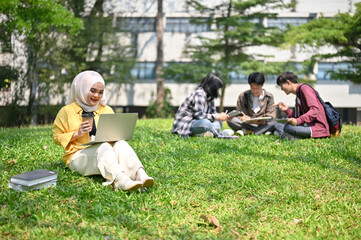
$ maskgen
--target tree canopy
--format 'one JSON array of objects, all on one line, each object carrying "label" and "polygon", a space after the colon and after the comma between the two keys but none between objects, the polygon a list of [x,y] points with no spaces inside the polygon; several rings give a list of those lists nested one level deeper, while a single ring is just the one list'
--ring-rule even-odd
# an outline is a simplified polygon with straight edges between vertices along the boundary
[{"label": "tree canopy", "polygon": [[[266,18],[276,18],[277,14],[271,13],[270,9],[283,8],[287,8],[292,5],[286,4],[281,0],[273,0],[269,1],[257,0],[234,0],[222,1],[218,4],[210,7],[209,4],[199,0],[187,0],[188,6],[207,16],[206,18],[196,18],[193,22],[198,23],[206,24],[213,27],[209,36],[202,35],[198,37],[200,44],[188,45],[187,52],[192,60],[191,64],[174,65],[166,68],[165,72],[168,76],[172,76],[179,81],[199,81],[199,78],[205,76],[208,72],[215,71],[223,77],[226,87],[230,82],[228,78],[231,72],[243,71],[243,72],[251,70],[244,68],[244,64],[266,58],[269,56],[251,54],[246,50],[250,47],[266,45],[271,46],[278,46],[283,40],[283,33],[278,27],[265,27],[262,21]],[[225,88],[222,88],[221,109],[223,106],[223,99]]]},{"label": "tree canopy", "polygon": [[[130,72],[134,63],[134,46],[124,46],[119,37],[119,30],[113,21],[118,21],[113,14],[104,10],[107,0],[97,0],[90,6],[83,0],[0,0],[0,11],[3,17],[0,22],[0,31],[7,34],[0,34],[1,42],[9,42],[9,35],[18,42],[13,46],[20,49],[12,52],[17,65],[13,71],[18,73],[5,76],[6,81],[11,81],[13,95],[6,101],[10,107],[25,103],[27,108],[26,115],[17,125],[29,123],[30,118],[33,125],[37,123],[38,106],[43,102],[48,102],[52,95],[62,93],[66,90],[65,83],[71,82],[75,75],[84,70],[90,69],[100,72],[108,81],[119,82],[126,82],[132,80]],[[7,82],[1,80],[1,85],[8,86]],[[26,60],[20,63],[21,57]],[[17,56],[20,52],[22,56]],[[26,94],[27,90],[31,94]]]},{"label": "tree canopy", "polygon": [[[11,82],[14,93],[7,102],[13,104],[27,103],[27,116],[31,118],[32,123],[36,123],[37,108],[39,101],[39,97],[43,91],[38,87],[48,85],[50,78],[38,78],[42,73],[42,69],[49,63],[45,60],[62,46],[57,43],[62,41],[62,34],[76,34],[83,26],[82,21],[74,16],[74,15],[57,1],[51,0],[31,0],[27,1],[17,0],[0,0],[0,11],[3,15],[0,27],[13,37],[23,44],[14,46],[20,48],[24,47],[25,51],[17,51],[24,54],[26,61],[22,65],[18,61],[16,68],[18,79]],[[29,90],[30,94],[25,94],[25,90]],[[24,65],[28,67],[23,68]],[[42,85],[39,83],[46,83]]]},{"label": "tree canopy", "polygon": [[340,13],[331,18],[322,16],[307,23],[299,26],[292,26],[286,34],[285,38],[288,43],[293,44],[297,44],[302,47],[313,47],[316,49],[323,46],[333,47],[334,51],[322,54],[318,53],[314,54],[312,58],[312,62],[327,60],[335,62],[346,62],[350,63],[351,67],[347,69],[337,70],[331,73],[331,79],[349,80],[357,83],[361,83],[361,3],[355,3],[356,9],[355,14],[345,13]]},{"label": "tree canopy", "polygon": [[68,36],[71,43],[69,47],[63,51],[63,55],[67,58],[66,68],[69,75],[74,76],[81,71],[90,69],[101,73],[108,81],[124,83],[133,79],[130,72],[134,64],[134,46],[121,42],[121,38],[119,34],[120,30],[116,25],[119,25],[121,20],[115,17],[111,10],[105,10],[104,5],[112,1],[106,0],[97,0],[89,7],[84,0],[62,0],[62,3],[76,16],[82,20],[84,27],[77,35]]}]

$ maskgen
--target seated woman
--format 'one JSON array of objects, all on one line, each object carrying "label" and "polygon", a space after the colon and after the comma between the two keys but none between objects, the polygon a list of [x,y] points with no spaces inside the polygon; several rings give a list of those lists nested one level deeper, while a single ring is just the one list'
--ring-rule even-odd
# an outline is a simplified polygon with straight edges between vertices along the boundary
[{"label": "seated woman", "polygon": [[228,115],[224,113],[217,113],[214,101],[215,98],[219,97],[219,89],[223,87],[224,83],[220,76],[215,73],[209,73],[202,81],[199,87],[195,91],[188,95],[177,111],[171,132],[177,134],[181,137],[185,137],[197,135],[217,137],[221,134],[219,132],[222,128],[222,122],[230,119]]},{"label": "seated woman", "polygon": [[[80,145],[89,142],[89,133],[95,135],[96,129],[100,114],[107,113],[114,113],[112,109],[106,105],[107,101],[105,93],[105,84],[103,78],[99,73],[92,71],[85,71],[78,74],[73,80],[67,101],[67,105],[62,108],[57,115],[53,125],[53,139],[56,144],[61,145],[64,149],[63,161],[71,170],[76,171],[85,176],[94,175],[102,175],[106,180],[105,185],[113,183],[115,187],[124,190],[136,190],[142,187],[151,187],[154,183],[154,179],[147,175],[142,164],[134,151],[128,143],[124,141],[120,141],[113,143],[101,143],[86,147]],[[82,121],[82,114],[91,113],[94,117],[92,121]]]}]

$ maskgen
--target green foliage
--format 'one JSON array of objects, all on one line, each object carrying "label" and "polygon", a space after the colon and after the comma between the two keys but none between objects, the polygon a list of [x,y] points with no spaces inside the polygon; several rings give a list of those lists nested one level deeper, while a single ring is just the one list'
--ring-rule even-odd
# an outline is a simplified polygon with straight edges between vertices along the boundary
[{"label": "green foliage", "polygon": [[14,102],[0,108],[0,116],[1,114],[0,121],[0,127],[11,127],[28,125],[29,121],[29,116],[28,118],[26,107],[22,106],[20,106]]},{"label": "green foliage", "polygon": [[[76,17],[56,0],[34,0],[29,1],[11,0],[0,2],[0,11],[4,16],[0,26],[25,46],[17,45],[17,47],[25,47],[27,61],[26,62],[26,70],[19,72],[19,79],[14,84],[12,99],[8,103],[15,104],[21,101],[28,104],[27,115],[32,117],[37,116],[37,106],[41,100],[41,96],[47,96],[51,95],[50,86],[51,81],[54,87],[55,82],[48,75],[42,76],[49,66],[56,68],[51,64],[56,58],[56,54],[61,50],[64,45],[59,44],[66,40],[66,35],[76,34],[83,26],[82,21]],[[30,90],[30,95],[23,94],[26,89]],[[60,72],[62,68],[58,67],[55,71]],[[59,89],[55,87],[51,89]]]},{"label": "green foliage", "polygon": [[248,74],[257,71],[261,72],[266,75],[277,75],[280,73],[286,71],[284,70],[291,71],[297,73],[301,71],[302,71],[302,69],[298,69],[295,62],[273,62],[253,61],[246,61],[248,62],[241,63],[241,68],[243,73]]},{"label": "green foliage", "polygon": [[[296,141],[284,141],[274,136],[247,136],[234,140],[199,138],[180,139],[177,135],[170,134],[172,119],[138,120],[134,137],[129,143],[137,153],[148,173],[155,178],[155,185],[144,192],[127,193],[102,186],[103,179],[99,176],[83,177],[65,167],[61,160],[63,149],[53,143],[50,127],[0,129],[0,239],[196,239],[358,239],[360,235],[361,183],[360,127],[346,125],[343,130],[343,137],[327,139],[311,139]],[[40,168],[46,168],[58,172],[58,182],[55,188],[26,192],[19,192],[8,189],[9,176]],[[215,226],[205,222],[200,215],[209,215],[217,219],[222,228],[217,230]]]},{"label": "green foliage", "polygon": [[349,80],[357,83],[361,83],[361,47],[360,43],[361,39],[361,3],[355,3],[356,9],[355,13],[352,15],[349,13],[340,13],[331,18],[321,17],[299,26],[291,26],[285,37],[286,41],[291,44],[298,44],[303,47],[310,46],[317,48],[323,46],[335,46],[335,53],[320,54],[316,54],[312,57],[312,61],[318,61],[326,59],[338,59],[336,60],[344,59],[352,65],[352,69],[336,71],[331,74],[332,79],[336,79]]},{"label": "green foliage", "polygon": [[50,32],[54,30],[61,31],[69,31],[71,34],[75,34],[83,26],[79,19],[74,18],[73,14],[65,8],[56,0],[34,0],[30,1],[12,0],[0,1],[0,8],[2,13],[6,16],[5,21],[5,25],[7,29],[13,32],[15,30],[24,35],[28,38],[34,40],[43,34]]},{"label": "green foliage", "polygon": [[[146,110],[146,117],[149,118],[173,118],[174,116],[174,108],[171,104],[172,97],[171,95],[171,91],[169,88],[165,88],[165,96],[163,101],[163,105],[164,107],[158,112],[157,113],[156,106],[156,101],[151,102],[148,106]],[[152,92],[152,97],[154,96]]]},{"label": "green foliage", "polygon": [[[199,37],[202,43],[200,46],[190,46],[189,50],[192,55],[193,59],[202,59],[207,58],[213,63],[213,67],[223,68],[222,74],[226,77],[228,72],[238,68],[240,63],[253,59],[257,56],[247,54],[245,50],[247,47],[265,45],[278,45],[282,40],[282,32],[277,28],[265,28],[261,22],[264,17],[273,18],[277,15],[264,12],[265,9],[286,8],[290,6],[278,0],[265,2],[265,1],[253,1],[225,1],[211,8],[208,8],[197,1],[188,1],[189,5],[202,12],[207,12],[212,18],[204,20],[209,24],[213,24],[218,27],[211,30],[217,33],[217,37],[213,38]],[[197,20],[201,22],[202,18]],[[258,22],[253,21],[258,19]]]},{"label": "green foliage", "polygon": [[[258,58],[264,59],[270,56],[250,54],[245,50],[252,46],[259,46],[263,45],[278,46],[283,40],[283,34],[278,28],[272,27],[265,27],[262,23],[262,18],[275,18],[277,14],[271,13],[270,9],[287,8],[292,5],[286,4],[281,0],[274,0],[270,1],[256,0],[221,1],[221,2],[211,6],[203,1],[193,0],[188,0],[187,5],[204,14],[208,14],[209,18],[197,18],[193,21],[199,24],[203,23],[216,27],[211,29],[213,33],[211,37],[198,36],[200,44],[192,45],[187,46],[187,52],[194,63],[199,63],[190,68],[180,67],[174,64],[167,67],[165,73],[168,78],[175,76],[176,80],[180,79],[181,72],[179,70],[186,70],[182,73],[187,76],[190,80],[198,79],[200,70],[203,76],[210,72],[216,72],[221,75],[225,83],[225,88],[229,83],[228,74],[233,71],[242,71],[242,63],[254,60]],[[222,94],[221,105],[224,97]],[[199,67],[198,71],[195,67]]]},{"label": "green foliage", "polygon": [[0,66],[0,89],[10,89],[11,83],[11,82],[16,80],[18,77],[18,72],[10,67],[11,66]]},{"label": "green foliage", "polygon": [[206,76],[206,73],[212,72],[212,65],[204,61],[201,62],[183,63],[171,63],[167,65],[164,69],[164,75],[166,79],[169,79],[174,80],[181,83],[200,83],[202,79]]},{"label": "green foliage", "polygon": [[[42,102],[48,103],[50,97],[56,94],[62,94],[69,82],[80,72],[84,70],[94,70],[100,72],[106,81],[123,83],[133,80],[130,72],[134,63],[132,46],[122,46],[113,24],[114,16],[103,11],[104,0],[96,1],[92,7],[87,9],[86,1],[70,0],[34,0],[30,1],[10,0],[8,1],[0,1],[0,12],[6,15],[0,26],[7,35],[0,34],[0,38],[7,39],[8,33],[11,33],[25,44],[27,56],[26,71],[18,74],[19,79],[14,82],[15,96],[9,103],[22,101],[28,104],[27,115],[38,116],[39,106]],[[25,89],[30,90],[30,96],[24,93]],[[19,38],[20,34],[25,38]]]},{"label": "green foliage", "polygon": [[61,57],[66,59],[65,66],[66,66],[67,76],[59,76],[63,79],[69,81],[69,75],[74,76],[80,72],[86,70],[90,70],[99,71],[106,80],[111,82],[126,83],[134,80],[130,72],[135,62],[134,46],[125,44],[120,40],[119,29],[115,26],[113,20],[117,21],[116,25],[120,24],[119,19],[114,16],[111,9],[105,10],[104,5],[110,1],[97,0],[89,10],[89,6],[85,1],[71,0],[62,0],[62,3],[71,11],[83,21],[84,27],[77,36],[69,36],[70,43],[68,48],[63,51]]},{"label": "green foliage", "polygon": [[[309,74],[312,62],[306,61],[302,63],[301,67],[298,67],[296,62],[266,62],[254,60],[252,61],[246,61],[239,64],[238,70],[234,71],[236,72],[247,75],[253,72],[258,71],[264,73],[267,77],[267,75],[271,75],[278,76],[282,72],[286,71],[291,71],[295,73],[300,76],[306,76]],[[164,75],[165,75],[167,79],[171,79],[181,83],[200,83],[206,72],[211,72],[213,69],[210,63],[204,62],[190,63],[173,63],[168,65],[165,69]],[[307,81],[307,78],[303,77],[304,78],[300,78],[301,82]],[[221,65],[218,69],[221,71]]]}]

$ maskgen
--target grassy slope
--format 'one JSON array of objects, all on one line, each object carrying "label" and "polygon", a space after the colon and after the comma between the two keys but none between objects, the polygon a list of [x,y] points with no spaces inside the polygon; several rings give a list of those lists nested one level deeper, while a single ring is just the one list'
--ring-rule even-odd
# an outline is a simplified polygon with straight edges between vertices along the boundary
[{"label": "grassy slope", "polygon": [[[345,126],[342,138],[315,140],[311,139],[291,142],[281,141],[273,136],[248,136],[235,140],[200,138],[181,139],[169,133],[172,123],[172,119],[164,120],[139,120],[134,139],[128,143],[135,149],[149,174],[155,178],[157,184],[144,193],[127,193],[120,191],[113,191],[111,187],[102,187],[102,177],[83,177],[67,169],[60,159],[64,150],[52,142],[51,127],[47,127],[0,130],[0,239],[41,239],[58,238],[117,239],[121,238],[138,239],[152,239],[156,238],[169,239],[189,238],[202,239],[258,238],[263,239],[329,239],[333,238],[352,239],[361,239],[361,183],[360,179],[361,173],[361,127]],[[59,172],[57,188],[28,192],[18,192],[8,189],[8,181],[11,175],[39,168],[45,168]],[[213,216],[218,220],[222,228],[216,229],[203,221],[201,215]]]}]

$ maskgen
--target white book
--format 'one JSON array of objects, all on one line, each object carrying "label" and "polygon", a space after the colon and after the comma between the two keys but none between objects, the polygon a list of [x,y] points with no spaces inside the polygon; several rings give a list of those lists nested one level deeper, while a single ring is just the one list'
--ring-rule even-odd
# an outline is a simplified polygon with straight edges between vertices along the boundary
[{"label": "white book", "polygon": [[255,118],[251,118],[244,121],[245,122],[249,122],[263,120],[269,120],[273,118],[271,117],[257,117]]},{"label": "white book", "polygon": [[20,184],[12,183],[13,182],[9,181],[9,188],[14,190],[21,191],[28,191],[42,189],[42,188],[55,187],[57,183],[57,180],[53,180],[45,182],[30,186],[25,186]]},{"label": "white book", "polygon": [[18,184],[25,186],[32,186],[41,183],[48,182],[53,180],[57,180],[57,172],[51,171],[44,169],[39,169],[33,171],[27,172],[20,174],[12,176],[11,175],[10,181],[11,183]]},{"label": "white book", "polygon": [[226,114],[229,116],[232,117],[240,116],[241,115],[242,117],[243,113],[243,112],[236,110],[234,110]]}]

